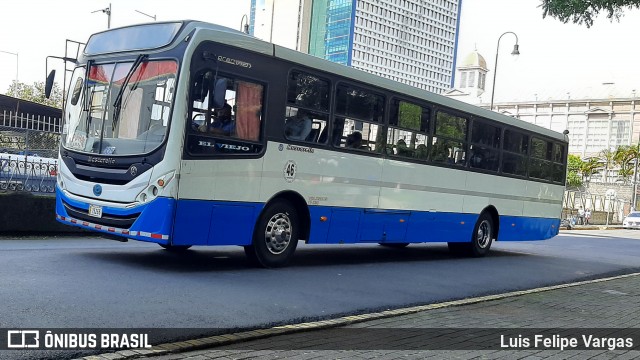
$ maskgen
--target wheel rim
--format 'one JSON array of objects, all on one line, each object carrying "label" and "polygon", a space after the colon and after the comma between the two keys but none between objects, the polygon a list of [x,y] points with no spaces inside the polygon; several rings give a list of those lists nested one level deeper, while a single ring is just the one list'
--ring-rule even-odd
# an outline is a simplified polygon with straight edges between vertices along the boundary
[{"label": "wheel rim", "polygon": [[268,251],[273,254],[276,255],[280,254],[286,250],[291,241],[292,227],[291,221],[286,213],[277,213],[271,217],[267,224],[265,231],[265,240]]},{"label": "wheel rim", "polygon": [[480,248],[486,248],[490,244],[491,240],[491,223],[487,220],[483,220],[478,227],[478,230],[476,235],[476,239],[477,243]]}]

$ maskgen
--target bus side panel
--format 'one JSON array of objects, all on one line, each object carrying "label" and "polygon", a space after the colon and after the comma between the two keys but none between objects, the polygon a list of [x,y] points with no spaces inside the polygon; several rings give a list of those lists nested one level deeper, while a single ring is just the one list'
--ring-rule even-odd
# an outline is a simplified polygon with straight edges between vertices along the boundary
[{"label": "bus side panel", "polygon": [[429,212],[413,212],[411,216],[411,220],[408,226],[406,237],[406,242],[467,242],[471,241],[471,236],[478,214],[447,213]]},{"label": "bus side panel", "polygon": [[198,200],[179,200],[177,208],[173,245],[251,245],[253,229],[256,221],[256,216],[260,211],[261,207],[257,204],[246,204],[226,203]]},{"label": "bus side panel", "polygon": [[210,226],[213,209],[213,203],[209,201],[191,200],[179,200],[177,206],[172,244],[175,245],[207,245],[210,231]]},{"label": "bus side panel", "polygon": [[[312,244],[326,244],[330,229],[332,212],[331,208],[322,206],[309,206],[309,209],[311,221],[309,238],[307,243]],[[328,221],[321,221],[321,217],[326,217]]]},{"label": "bus side panel", "polygon": [[560,223],[560,219],[546,218],[517,217],[509,216],[500,216],[500,228],[498,238],[499,241],[520,241],[543,240],[548,239],[558,234]]},{"label": "bus side panel", "polygon": [[411,213],[406,211],[374,211],[365,209],[362,216],[359,228],[358,239],[359,242],[404,242],[407,229],[407,224],[410,219]]},{"label": "bus side panel", "polygon": [[256,221],[256,216],[261,212],[261,206],[248,204],[218,204],[213,207],[208,245],[250,245],[252,242],[252,236]]},{"label": "bus side panel", "polygon": [[329,233],[327,243],[339,244],[348,243],[353,243],[357,242],[357,238],[358,224],[360,223],[361,215],[361,210],[357,209],[332,209],[330,223]]}]

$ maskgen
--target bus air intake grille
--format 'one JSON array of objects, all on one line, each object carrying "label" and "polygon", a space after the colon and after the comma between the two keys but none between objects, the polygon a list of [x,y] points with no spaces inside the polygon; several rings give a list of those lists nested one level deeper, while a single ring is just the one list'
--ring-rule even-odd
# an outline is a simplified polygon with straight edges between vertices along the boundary
[{"label": "bus air intake grille", "polygon": [[133,214],[124,216],[109,214],[103,214],[102,218],[93,217],[88,215],[88,211],[74,207],[63,201],[63,204],[69,216],[84,221],[95,223],[100,225],[109,226],[125,229],[129,229],[137,219],[140,215],[140,213]]}]

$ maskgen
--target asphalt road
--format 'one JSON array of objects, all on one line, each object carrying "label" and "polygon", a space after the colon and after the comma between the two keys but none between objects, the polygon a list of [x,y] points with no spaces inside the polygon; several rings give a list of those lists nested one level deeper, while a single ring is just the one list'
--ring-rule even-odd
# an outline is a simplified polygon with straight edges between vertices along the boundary
[{"label": "asphalt road", "polygon": [[[640,265],[640,232],[626,230],[604,231],[565,232],[553,239],[539,242],[495,243],[490,257],[476,259],[451,257],[444,244],[412,245],[405,249],[389,249],[374,245],[299,246],[294,260],[288,268],[271,270],[248,267],[241,247],[195,248],[182,254],[170,253],[153,244],[137,242],[122,243],[97,238],[56,238],[11,240],[5,237],[0,242],[0,299],[0,328],[191,328],[181,332],[180,338],[218,333],[222,329],[250,328],[312,320],[536,287],[637,271]],[[24,352],[20,358],[40,358],[52,355]],[[72,357],[78,354],[55,352],[56,357]],[[179,340],[174,333],[168,333],[164,341]]]}]

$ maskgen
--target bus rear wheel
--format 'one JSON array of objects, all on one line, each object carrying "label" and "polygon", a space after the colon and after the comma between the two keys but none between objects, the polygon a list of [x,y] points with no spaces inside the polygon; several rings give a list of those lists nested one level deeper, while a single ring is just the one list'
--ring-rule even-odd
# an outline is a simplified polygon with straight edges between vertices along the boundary
[{"label": "bus rear wheel", "polygon": [[479,217],[475,225],[472,233],[470,242],[452,242],[448,243],[449,251],[456,255],[463,255],[475,257],[483,257],[489,252],[494,236],[494,225],[492,216],[488,213],[484,212]]},{"label": "bus rear wheel", "polygon": [[268,268],[281,267],[287,265],[293,256],[299,239],[299,220],[296,209],[287,200],[276,200],[265,209],[259,219],[253,235],[252,244],[244,247],[245,253],[250,261],[257,265]]}]

